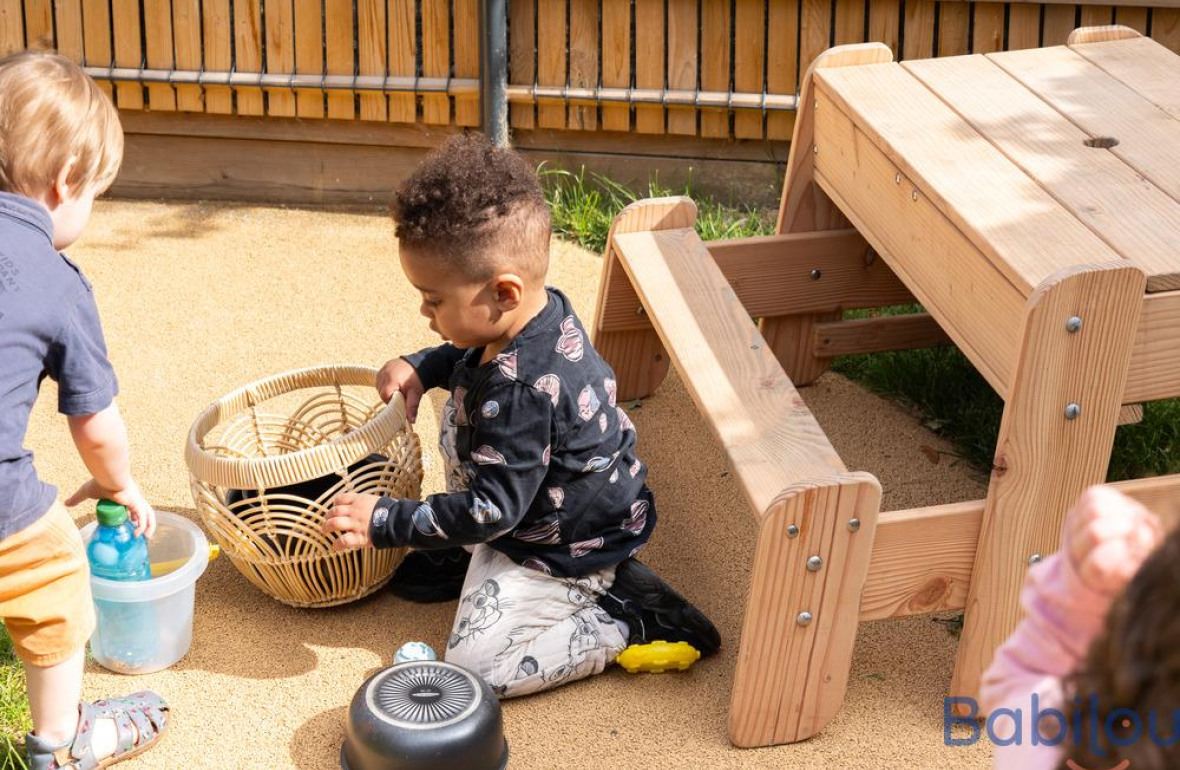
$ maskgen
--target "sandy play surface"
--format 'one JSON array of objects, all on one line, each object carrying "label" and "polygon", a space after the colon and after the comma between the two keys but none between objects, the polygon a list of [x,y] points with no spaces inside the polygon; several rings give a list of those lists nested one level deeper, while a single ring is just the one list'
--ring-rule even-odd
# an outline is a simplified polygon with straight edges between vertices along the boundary
[{"label": "sandy play surface", "polygon": [[[120,401],[131,431],[137,477],[157,507],[194,516],[182,448],[191,421],[208,402],[243,383],[282,370],[324,363],[379,363],[434,342],[395,258],[392,225],[383,215],[243,207],[113,201],[99,203],[90,229],[71,253],[94,281],[122,391]],[[939,621],[926,617],[861,625],[845,708],[816,740],[749,752],[730,747],[724,730],[755,528],[716,446],[675,376],[633,413],[662,519],[644,558],[704,609],[722,630],[723,652],[684,674],[631,676],[619,669],[553,692],[503,704],[512,768],[983,768],[990,762],[988,747],[950,748],[943,745],[942,698],[951,674],[955,642]],[[348,607],[319,611],[290,609],[260,594],[224,559],[214,562],[198,586],[195,637],[191,653],[172,670],[141,677],[123,677],[90,667],[85,692],[92,697],[150,687],[164,694],[175,708],[175,727],[158,749],[122,766],[128,769],[289,768],[320,770],[336,767],[346,705],[368,672],[387,663],[401,642],[420,638],[441,649],[453,616],[454,604],[421,606],[404,603],[385,592]],[[925,451],[948,449],[903,411],[832,374],[803,394],[850,468],[875,473],[883,483],[886,509],[977,498],[984,495],[983,480],[947,454]],[[85,478],[47,382],[28,438],[42,476],[70,491]],[[600,257],[562,244],[555,247],[551,282],[565,290],[589,325],[599,276]],[[435,399],[417,423],[427,450],[426,490],[440,488]]]}]

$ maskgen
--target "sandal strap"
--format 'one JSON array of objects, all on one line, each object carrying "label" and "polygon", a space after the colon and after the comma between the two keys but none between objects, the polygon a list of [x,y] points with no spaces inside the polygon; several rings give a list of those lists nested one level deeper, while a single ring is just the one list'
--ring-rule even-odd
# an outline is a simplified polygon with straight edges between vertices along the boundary
[{"label": "sandal strap", "polygon": [[60,743],[51,743],[43,738],[32,733],[28,733],[25,737],[26,756],[30,770],[57,770],[68,769],[76,766],[70,751],[72,741],[68,740]]},{"label": "sandal strap", "polygon": [[121,698],[106,699],[95,702],[96,718],[110,718],[115,722],[117,733],[117,748],[114,756],[118,756],[136,747],[152,741],[164,728],[167,722],[168,706],[161,696],[151,691],[141,691]]}]

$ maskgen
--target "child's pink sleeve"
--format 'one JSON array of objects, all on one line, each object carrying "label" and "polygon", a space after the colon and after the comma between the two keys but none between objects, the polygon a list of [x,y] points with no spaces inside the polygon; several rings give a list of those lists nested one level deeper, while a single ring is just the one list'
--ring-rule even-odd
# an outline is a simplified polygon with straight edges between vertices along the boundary
[{"label": "child's pink sleeve", "polygon": [[[1033,744],[1031,730],[1032,695],[1037,693],[1039,709],[1060,709],[1063,703],[1062,678],[1073,672],[1102,628],[1113,596],[1087,588],[1063,553],[1056,553],[1029,570],[1021,598],[1025,614],[1013,633],[997,652],[991,665],[984,674],[981,689],[981,711],[989,714],[1001,707],[1018,711],[1023,717],[1021,744],[1006,747],[996,746],[995,768],[1055,768],[1060,761],[1059,748]],[[1006,717],[995,720],[995,732],[1010,734],[1012,721]]]}]

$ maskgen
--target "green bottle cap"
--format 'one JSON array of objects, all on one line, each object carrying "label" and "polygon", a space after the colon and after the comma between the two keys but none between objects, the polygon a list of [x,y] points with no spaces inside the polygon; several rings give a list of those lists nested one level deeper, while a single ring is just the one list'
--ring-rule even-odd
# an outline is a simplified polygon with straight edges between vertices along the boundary
[{"label": "green bottle cap", "polygon": [[107,526],[118,526],[129,518],[129,514],[127,508],[123,505],[107,499],[100,499],[97,505],[97,518],[100,525]]}]

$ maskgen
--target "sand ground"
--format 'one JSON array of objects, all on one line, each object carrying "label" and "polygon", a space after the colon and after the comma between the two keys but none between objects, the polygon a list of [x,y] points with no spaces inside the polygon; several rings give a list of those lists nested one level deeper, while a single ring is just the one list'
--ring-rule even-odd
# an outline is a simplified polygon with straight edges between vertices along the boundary
[{"label": "sand ground", "polygon": [[[222,205],[100,201],[90,228],[71,253],[94,282],[122,388],[121,405],[130,428],[136,473],[157,507],[194,516],[182,446],[192,419],[208,402],[242,383],[289,368],[346,361],[377,365],[394,355],[434,343],[395,259],[392,224],[379,213],[328,212]],[[726,742],[725,722],[755,528],[717,447],[674,375],[633,414],[662,519],[645,559],[706,610],[723,632],[724,652],[683,674],[631,676],[618,669],[560,690],[503,704],[513,768],[981,768],[989,765],[988,747],[948,748],[943,744],[942,701],[957,644],[938,621],[928,616],[861,625],[845,709],[819,737],[797,745],[738,751]],[[121,677],[90,666],[85,691],[91,697],[149,687],[167,695],[175,710],[175,728],[159,748],[121,768],[290,768],[320,770],[336,767],[346,705],[368,672],[387,663],[401,642],[419,638],[441,648],[452,619],[454,605],[411,606],[385,592],[348,607],[319,611],[290,609],[257,592],[224,558],[212,564],[197,588],[195,639],[190,654],[169,671],[140,677]],[[850,468],[875,473],[883,483],[885,509],[979,498],[984,483],[905,411],[830,373],[803,394]],[[85,478],[47,382],[28,437],[42,475],[69,491]],[[587,324],[592,316],[601,259],[572,246],[556,245],[550,281],[568,293]],[[437,398],[417,424],[426,446],[426,490],[442,486],[435,450]]]}]

